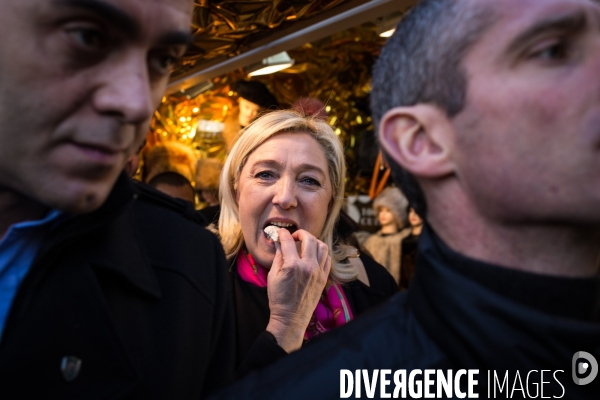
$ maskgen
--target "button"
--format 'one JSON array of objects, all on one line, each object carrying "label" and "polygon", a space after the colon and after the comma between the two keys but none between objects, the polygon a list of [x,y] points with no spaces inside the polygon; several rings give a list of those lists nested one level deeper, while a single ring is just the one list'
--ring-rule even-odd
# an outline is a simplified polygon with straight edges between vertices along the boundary
[{"label": "button", "polygon": [[76,379],[81,369],[82,360],[77,357],[73,356],[63,356],[61,363],[61,371],[64,378],[67,382],[71,382]]}]

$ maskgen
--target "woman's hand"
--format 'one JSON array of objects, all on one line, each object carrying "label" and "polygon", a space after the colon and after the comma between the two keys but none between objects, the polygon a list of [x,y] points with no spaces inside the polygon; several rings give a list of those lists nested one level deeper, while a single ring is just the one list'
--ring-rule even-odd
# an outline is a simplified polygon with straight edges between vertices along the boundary
[{"label": "woman's hand", "polygon": [[289,353],[301,347],[305,331],[327,282],[332,262],[329,255],[328,246],[306,231],[298,230],[292,235],[285,229],[279,229],[279,243],[275,242],[276,254],[267,278],[269,282],[267,286],[270,312],[270,319],[266,330],[275,336],[279,345]]}]

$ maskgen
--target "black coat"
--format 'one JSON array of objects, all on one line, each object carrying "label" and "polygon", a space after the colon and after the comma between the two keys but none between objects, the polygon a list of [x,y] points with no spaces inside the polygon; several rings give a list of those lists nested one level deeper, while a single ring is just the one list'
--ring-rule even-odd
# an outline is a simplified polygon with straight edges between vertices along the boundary
[{"label": "black coat", "polygon": [[[585,351],[600,361],[600,278],[586,279],[567,279],[543,276],[511,270],[468,259],[450,250],[426,226],[420,238],[416,272],[410,289],[397,295],[373,312],[334,331],[325,334],[321,339],[259,372],[250,375],[214,398],[233,399],[336,399],[340,397],[340,371],[365,369],[372,378],[374,370],[390,369],[388,395],[396,388],[392,377],[395,370],[406,370],[407,381],[411,371],[429,369],[440,370],[479,369],[477,390],[481,399],[510,397],[506,389],[488,398],[487,374],[496,371],[501,381],[508,370],[508,387],[518,386],[517,371],[524,386],[529,371],[536,371],[530,378],[530,393],[535,397],[535,384],[541,385],[541,370],[552,370],[544,376],[544,398],[585,399],[600,399],[600,376],[587,386],[576,386],[571,378],[574,353]],[[379,380],[373,398],[381,398]],[[515,391],[513,398],[524,398],[521,391]],[[367,398],[363,383],[362,398]],[[350,398],[357,398],[354,391]]]},{"label": "black coat", "polygon": [[[230,278],[233,289],[233,300],[236,311],[236,342],[238,358],[237,364],[241,365],[238,371],[241,376],[252,370],[264,367],[287,355],[285,351],[277,345],[272,336],[265,332],[270,317],[267,288],[256,286],[243,280],[238,273],[234,263],[230,268]],[[360,258],[363,262],[369,281],[369,287],[357,280],[342,285],[354,317],[357,317],[387,300],[399,290],[393,278],[386,269],[368,256],[361,254]]]},{"label": "black coat", "polygon": [[[4,399],[194,399],[231,380],[233,363],[229,332],[232,328],[224,328],[230,296],[223,250],[216,237],[205,229],[192,208],[143,185],[136,185],[123,175],[119,179],[107,202],[96,212],[67,219],[53,230],[37,255],[12,304],[0,345],[0,397]],[[64,357],[75,357],[81,361],[80,373],[71,381],[67,380],[60,369]]]}]

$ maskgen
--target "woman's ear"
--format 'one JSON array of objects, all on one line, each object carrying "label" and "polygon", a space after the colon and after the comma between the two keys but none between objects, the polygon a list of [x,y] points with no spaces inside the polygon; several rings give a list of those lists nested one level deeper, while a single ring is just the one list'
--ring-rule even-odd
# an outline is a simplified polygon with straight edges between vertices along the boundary
[{"label": "woman's ear", "polygon": [[454,129],[445,112],[436,106],[425,104],[420,104],[415,106],[405,107],[399,107],[389,110],[384,116],[381,121],[378,134],[379,142],[386,154],[402,167],[415,176],[426,178],[439,178],[453,173],[454,169],[452,158],[452,152],[454,140]]}]

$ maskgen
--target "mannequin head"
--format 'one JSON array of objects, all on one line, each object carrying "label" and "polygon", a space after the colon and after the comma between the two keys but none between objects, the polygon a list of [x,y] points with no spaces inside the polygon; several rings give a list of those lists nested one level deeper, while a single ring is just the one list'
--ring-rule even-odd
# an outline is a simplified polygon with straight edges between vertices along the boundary
[{"label": "mannequin head", "polygon": [[232,90],[238,93],[239,114],[238,121],[241,127],[246,127],[262,112],[271,109],[275,109],[279,106],[277,100],[275,97],[269,90],[265,84],[259,81],[248,81],[243,80],[233,83]]},{"label": "mannequin head", "polygon": [[373,207],[374,211],[377,216],[382,228],[382,233],[386,234],[398,232],[408,225],[407,216],[407,212],[408,202],[406,198],[399,189],[392,187],[388,187],[381,192],[375,199],[373,203]]},{"label": "mannequin head", "polygon": [[380,206],[378,209],[378,214],[377,214],[379,222],[381,226],[381,232],[387,234],[394,233],[398,232],[399,228],[396,218],[392,211],[388,207],[384,206]]},{"label": "mannequin head", "polygon": [[266,110],[259,105],[248,100],[244,98],[240,97],[238,100],[239,108],[239,114],[238,121],[241,127],[245,127],[249,125],[258,115],[260,113]]},{"label": "mannequin head", "polygon": [[408,218],[410,224],[412,229],[412,234],[414,235],[418,235],[421,233],[423,226],[423,221],[412,207],[409,207]]}]

